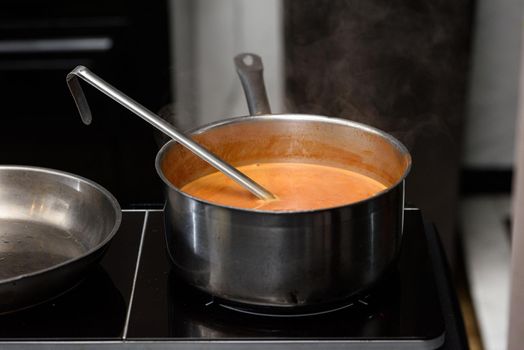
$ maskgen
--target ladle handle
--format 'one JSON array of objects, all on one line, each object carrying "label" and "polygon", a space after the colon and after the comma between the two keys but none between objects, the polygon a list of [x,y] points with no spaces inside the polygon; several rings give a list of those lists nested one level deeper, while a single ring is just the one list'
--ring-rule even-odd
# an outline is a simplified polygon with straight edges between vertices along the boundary
[{"label": "ladle handle", "polygon": [[250,53],[243,53],[235,56],[234,60],[238,75],[239,75],[247,101],[250,115],[260,115],[271,114],[271,110],[267,95],[263,77],[263,65],[260,56]]},{"label": "ladle handle", "polygon": [[247,189],[256,196],[262,199],[270,199],[275,198],[271,193],[242,173],[186,136],[179,132],[170,124],[102,79],[85,67],[79,66],[68,74],[66,80],[82,119],[85,124],[90,124],[92,120],[92,115],[84,93],[80,85],[78,78],[82,79],[109,97],[125,107],[152,125],[178,142],[217,169],[222,172]]}]

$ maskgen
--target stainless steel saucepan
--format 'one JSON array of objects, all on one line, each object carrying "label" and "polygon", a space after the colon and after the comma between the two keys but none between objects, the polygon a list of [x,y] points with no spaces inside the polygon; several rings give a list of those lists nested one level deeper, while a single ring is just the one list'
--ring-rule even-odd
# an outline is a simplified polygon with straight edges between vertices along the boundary
[{"label": "stainless steel saucepan", "polygon": [[352,204],[318,210],[283,212],[240,209],[212,203],[186,194],[179,189],[192,180],[215,171],[208,164],[196,157],[174,140],[165,144],[156,156],[156,168],[167,188],[166,222],[169,253],[179,275],[190,284],[223,299],[234,302],[291,310],[306,306],[315,306],[340,301],[372,285],[393,265],[401,244],[404,201],[404,181],[410,169],[411,158],[406,148],[396,139],[384,132],[366,125],[346,120],[315,115],[293,114],[271,115],[262,79],[262,64],[258,55],[239,55],[235,61],[246,93],[251,116],[227,119],[196,129],[189,133],[193,139],[229,163],[237,166],[258,162],[302,162],[329,165],[356,171],[388,185],[386,190],[370,198]]},{"label": "stainless steel saucepan", "polygon": [[39,303],[60,294],[72,287],[84,278],[86,273],[100,258],[120,225],[121,217],[120,206],[114,197],[106,190],[90,180],[71,174],[50,169],[22,166],[0,166],[0,312],[13,311]]}]

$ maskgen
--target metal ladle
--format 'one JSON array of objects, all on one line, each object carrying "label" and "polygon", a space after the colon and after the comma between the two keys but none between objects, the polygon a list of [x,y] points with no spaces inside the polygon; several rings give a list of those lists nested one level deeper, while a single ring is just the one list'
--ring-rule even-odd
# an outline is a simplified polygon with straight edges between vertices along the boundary
[{"label": "metal ladle", "polygon": [[84,66],[78,66],[66,76],[66,80],[80,114],[83,122],[88,126],[92,120],[92,115],[84,93],[79,82],[78,78],[82,79],[134,113],[162,132],[175,140],[198,156],[242,186],[260,199],[268,200],[276,198],[273,194],[238,170],[178,131],[170,124],[99,77]]}]

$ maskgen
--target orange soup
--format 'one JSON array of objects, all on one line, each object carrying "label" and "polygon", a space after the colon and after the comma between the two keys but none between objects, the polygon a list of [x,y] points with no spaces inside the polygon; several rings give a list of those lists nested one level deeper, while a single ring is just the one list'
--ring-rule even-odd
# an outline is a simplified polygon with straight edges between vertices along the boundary
[{"label": "orange soup", "polygon": [[299,163],[262,163],[237,167],[239,170],[271,192],[278,198],[274,200],[261,200],[220,172],[216,172],[197,179],[183,186],[181,190],[189,195],[215,203],[238,208],[255,209],[273,211],[292,211],[309,210],[333,207],[347,204],[365,199],[385,189],[386,186],[373,179],[355,172],[343,169],[322,165]]}]

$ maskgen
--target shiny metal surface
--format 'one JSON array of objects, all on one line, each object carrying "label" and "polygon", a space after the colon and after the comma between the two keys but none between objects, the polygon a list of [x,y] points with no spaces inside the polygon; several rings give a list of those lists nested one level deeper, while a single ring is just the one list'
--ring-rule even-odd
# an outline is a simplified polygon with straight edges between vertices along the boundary
[{"label": "shiny metal surface", "polygon": [[92,181],[67,173],[49,169],[21,166],[0,166],[0,313],[20,309],[46,300],[71,288],[83,278],[83,274],[101,255],[120,225],[121,217],[120,206],[114,197],[106,190]]},{"label": "shiny metal surface", "polygon": [[346,120],[311,115],[290,114],[286,115],[264,115],[229,119],[205,126],[190,133],[195,140],[235,166],[257,162],[281,161],[319,163],[357,171],[387,185],[387,190],[359,203],[320,210],[289,212],[276,212],[240,209],[218,205],[192,197],[180,191],[183,184],[215,170],[174,141],[169,142],[159,151],[156,161],[157,171],[166,185],[168,199],[166,209],[167,241],[170,254],[177,271],[189,283],[216,296],[236,302],[277,307],[296,307],[320,304],[343,299],[373,284],[393,263],[400,247],[402,233],[404,198],[404,180],[411,166],[411,158],[404,146],[390,135],[368,126]]},{"label": "shiny metal surface", "polygon": [[270,192],[236,169],[227,163],[175,129],[172,125],[165,121],[149,110],[106,82],[84,66],[79,66],[67,75],[67,82],[81,116],[85,124],[90,124],[92,117],[90,109],[84,94],[77,78],[81,78],[100,91],[146,121],[159,130],[177,141],[192,152],[235,181],[261,199],[270,199],[275,198]]}]

